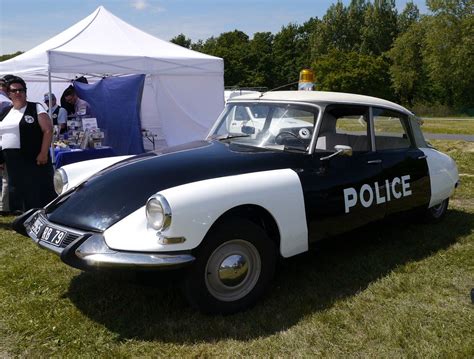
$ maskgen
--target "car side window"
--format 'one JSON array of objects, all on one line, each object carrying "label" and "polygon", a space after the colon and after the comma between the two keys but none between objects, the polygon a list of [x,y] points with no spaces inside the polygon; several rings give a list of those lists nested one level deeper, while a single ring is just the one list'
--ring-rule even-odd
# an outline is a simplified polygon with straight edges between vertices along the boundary
[{"label": "car side window", "polygon": [[368,132],[369,114],[368,108],[364,106],[348,105],[333,105],[327,107],[324,113],[316,145],[316,150],[334,150],[334,146],[339,145],[343,145],[350,146],[354,152],[365,152],[370,150],[370,144]]},{"label": "car side window", "polygon": [[375,146],[377,150],[398,149],[403,149],[410,148],[412,145],[409,134],[409,129],[407,116],[390,110],[382,109],[374,109],[373,113],[375,140]]},{"label": "car side window", "polygon": [[413,135],[414,144],[419,148],[425,147],[429,147],[429,146],[425,139],[420,127],[423,123],[422,120],[415,116],[410,116],[409,115],[408,120],[410,124],[411,131]]}]

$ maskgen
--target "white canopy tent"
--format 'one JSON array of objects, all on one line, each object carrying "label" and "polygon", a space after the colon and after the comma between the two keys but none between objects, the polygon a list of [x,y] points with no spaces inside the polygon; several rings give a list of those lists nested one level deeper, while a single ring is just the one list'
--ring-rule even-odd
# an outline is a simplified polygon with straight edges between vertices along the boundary
[{"label": "white canopy tent", "polygon": [[[223,77],[224,67],[222,59],[190,50],[154,37],[130,25],[100,6],[92,14],[61,33],[32,49],[12,59],[0,63],[0,75],[13,74],[22,77],[28,84],[28,100],[41,102],[43,93],[51,91],[59,98],[63,91],[76,76],[85,75],[92,83],[106,76],[121,76],[129,74],[147,74],[141,107],[141,120],[143,128],[157,135],[157,143],[161,146],[171,146],[204,137],[224,106],[224,82]],[[145,146],[149,148],[149,143],[145,142]]]}]

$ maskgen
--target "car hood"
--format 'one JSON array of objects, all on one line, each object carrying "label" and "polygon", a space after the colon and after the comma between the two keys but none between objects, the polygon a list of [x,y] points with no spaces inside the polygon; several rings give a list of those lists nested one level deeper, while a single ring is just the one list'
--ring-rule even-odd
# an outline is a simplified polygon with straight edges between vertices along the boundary
[{"label": "car hood", "polygon": [[303,166],[303,162],[307,156],[303,154],[277,151],[214,141],[199,141],[171,148],[161,153],[152,152],[127,159],[99,172],[75,189],[60,196],[46,208],[46,214],[51,222],[88,231],[103,231],[146,204],[148,198],[159,191],[188,183],[219,177],[284,168],[294,168]]}]

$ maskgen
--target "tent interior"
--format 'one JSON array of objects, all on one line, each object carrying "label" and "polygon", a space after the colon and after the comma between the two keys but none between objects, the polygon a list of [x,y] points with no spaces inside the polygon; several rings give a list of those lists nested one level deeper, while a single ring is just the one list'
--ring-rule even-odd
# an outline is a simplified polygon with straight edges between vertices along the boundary
[{"label": "tent interior", "polygon": [[[141,74],[146,75],[141,98],[140,113],[141,128],[155,135],[155,145],[157,149],[204,138],[224,106],[224,65],[222,59],[193,51],[154,37],[130,25],[100,6],[90,15],[59,34],[30,50],[14,58],[0,63],[0,76],[11,74],[22,77],[27,83],[28,91],[28,100],[42,103],[43,95],[48,92],[54,93],[58,99],[71,81],[80,76],[85,76],[91,84],[105,78]],[[152,149],[151,142],[144,138],[143,143],[146,150]]]}]

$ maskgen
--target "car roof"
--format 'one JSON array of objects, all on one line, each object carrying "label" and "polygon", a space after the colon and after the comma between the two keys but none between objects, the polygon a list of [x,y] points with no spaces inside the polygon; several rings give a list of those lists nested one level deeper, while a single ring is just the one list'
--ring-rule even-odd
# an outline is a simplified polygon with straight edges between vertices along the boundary
[{"label": "car roof", "polygon": [[226,90],[224,91],[224,95],[225,101],[228,101],[229,99],[243,95],[250,94],[255,94],[260,95],[260,93],[259,91],[251,90],[233,89],[235,90]]},{"label": "car roof", "polygon": [[284,101],[317,103],[335,103],[354,104],[383,107],[399,111],[409,115],[413,115],[413,113],[404,107],[390,101],[370,96],[338,92],[314,91],[272,91],[274,92],[269,92],[250,94],[235,97],[229,100],[229,103],[243,101]]}]

